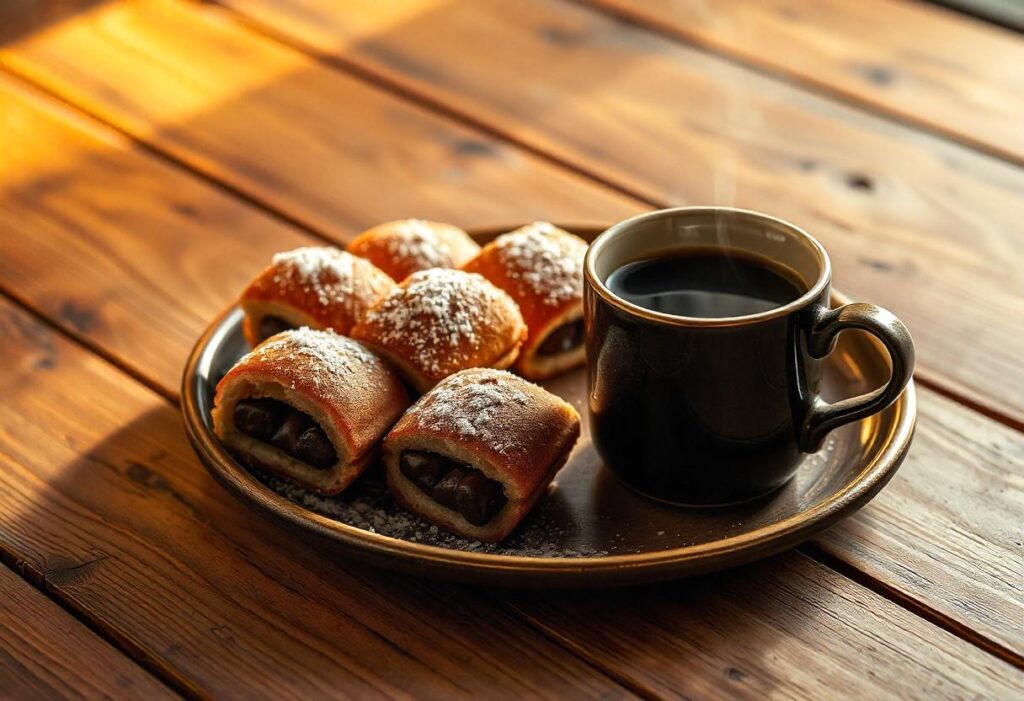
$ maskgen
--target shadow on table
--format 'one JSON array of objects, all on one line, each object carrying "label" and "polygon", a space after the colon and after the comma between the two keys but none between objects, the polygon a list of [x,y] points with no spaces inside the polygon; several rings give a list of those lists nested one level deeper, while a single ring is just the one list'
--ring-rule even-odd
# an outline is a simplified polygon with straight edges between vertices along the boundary
[{"label": "shadow on table", "polygon": [[4,0],[0,5],[0,47],[69,19],[109,0]]},{"label": "shadow on table", "polygon": [[449,664],[505,670],[526,680],[558,672],[564,654],[536,636],[538,630],[615,675],[627,675],[643,686],[658,686],[663,672],[671,679],[682,670],[702,673],[701,687],[724,688],[737,683],[768,690],[776,684],[769,659],[778,641],[794,638],[813,620],[813,603],[797,597],[784,601],[795,555],[696,580],[628,589],[579,592],[526,592],[432,582],[376,570],[323,550],[322,544],[286,530],[233,498],[206,473],[188,447],[178,411],[153,397],[153,406],[66,465],[31,465],[41,486],[23,513],[13,514],[15,531],[32,532],[24,561],[44,572],[45,585],[112,634],[202,688],[217,688],[223,667],[267,660],[254,679],[279,680],[300,671],[309,692],[326,682],[336,683],[357,664],[369,680],[389,679],[398,665],[407,690],[436,682]]}]

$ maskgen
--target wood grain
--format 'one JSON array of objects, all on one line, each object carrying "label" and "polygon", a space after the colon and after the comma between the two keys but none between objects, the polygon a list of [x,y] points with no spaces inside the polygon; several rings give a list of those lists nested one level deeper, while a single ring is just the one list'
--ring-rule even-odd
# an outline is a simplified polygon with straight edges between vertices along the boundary
[{"label": "wood grain", "polygon": [[147,673],[90,631],[10,570],[0,565],[0,665],[0,697],[6,700],[115,698],[120,699],[172,699],[178,697]]},{"label": "wood grain", "polygon": [[[211,188],[192,182],[90,124],[66,121],[67,115],[44,100],[8,85],[0,100],[10,124],[21,124],[15,144],[39,143],[36,155],[27,146],[19,160],[19,171],[27,180],[91,182],[90,188],[52,189],[43,197],[21,189],[15,202],[0,194],[0,212],[13,212],[7,219],[26,222],[27,229],[10,227],[9,266],[0,259],[0,282],[66,330],[116,358],[163,393],[174,393],[185,352],[212,317],[262,264],[275,241],[285,242],[284,232],[260,233],[267,225],[244,205],[233,205],[221,216],[194,216],[194,224],[160,225],[168,215],[163,201],[145,193],[162,191],[161,182],[198,213],[218,210],[220,199]],[[818,542],[834,556],[869,574],[982,638],[1019,653],[1024,649],[1018,622],[1022,616],[1020,578],[1013,575],[1021,550],[1012,537],[1012,526],[1024,520],[1019,488],[1024,465],[1024,436],[925,390],[919,396],[922,417],[910,455],[891,485],[857,517],[837,527]],[[139,183],[143,191],[130,199],[139,212],[136,218],[120,220],[97,216],[110,191],[126,193]],[[56,163],[43,144],[58,144],[63,152],[96,152],[93,158]],[[159,323],[169,299],[185,311],[175,315],[176,334],[170,336]],[[67,308],[87,310],[96,323],[76,326],[73,316],[53,312]],[[125,268],[109,263],[130,245],[132,265]],[[957,451],[950,452],[948,432],[958,431]],[[176,273],[163,260],[183,261]],[[233,222],[229,235],[222,230],[225,221]],[[144,348],[144,361],[133,354]]]},{"label": "wood grain", "polygon": [[1003,655],[1024,666],[1024,489],[1024,434],[1007,428],[930,391],[920,391],[917,432],[908,457],[893,482],[854,518],[844,521],[815,539],[816,546],[892,588],[900,597],[909,593],[971,636],[982,634],[1004,649]]},{"label": "wood grain", "polygon": [[[0,76],[0,123],[7,138],[0,166],[0,235],[14,243],[0,260],[0,283],[20,298],[31,298],[50,315],[109,349],[123,363],[142,368],[166,386],[176,387],[187,352],[205,323],[228,304],[277,251],[322,243],[153,158],[142,158],[130,148],[128,140],[108,130],[98,130],[70,112]],[[516,222],[513,212],[574,211],[575,185],[564,189],[511,166],[507,175],[527,189],[520,204],[510,203],[502,216],[506,222]],[[345,193],[342,201],[375,217],[369,225],[398,214],[389,198],[362,201]],[[589,207],[622,213],[620,199],[596,190]],[[410,205],[408,211],[430,211],[430,193],[422,193],[422,206]],[[421,189],[404,195],[408,203],[420,196]],[[340,240],[349,230],[340,228],[335,233]],[[183,305],[182,290],[188,289],[188,301]],[[372,177],[387,177],[378,167]],[[359,172],[371,178],[369,165]],[[101,297],[92,293],[97,289],[107,290]],[[152,344],[154,334],[162,341]]]},{"label": "wood grain", "polygon": [[377,574],[320,552],[254,514],[224,492],[200,466],[186,443],[176,408],[3,300],[0,304],[0,349],[7,369],[0,377],[0,549],[23,571],[145,663],[192,694],[222,698],[467,698],[495,692],[506,698],[620,698],[629,695],[617,685],[469,589],[425,587],[416,582]]},{"label": "wood grain", "polygon": [[[195,693],[238,698],[332,696],[367,698],[414,694],[420,698],[468,697],[474,694],[566,698],[623,696],[622,690],[466,587],[415,584],[330,559],[227,497],[202,470],[184,442],[177,413],[160,398],[5,303],[0,303],[0,349],[12,370],[0,380],[6,401],[0,409],[6,440],[0,446],[0,541],[7,552],[57,595]],[[588,596],[528,597],[539,609],[523,606],[534,624],[600,653],[595,661],[640,689],[657,688],[657,680],[643,675],[665,657],[634,658],[653,642],[666,656],[689,640],[708,640],[700,654],[725,661],[750,657],[748,647],[770,630],[771,672],[808,696],[820,696],[833,687],[833,673],[851,659],[870,659],[873,673],[861,675],[855,689],[872,698],[916,683],[941,699],[969,693],[1001,696],[1020,687],[1021,672],[801,556],[793,555],[719,577],[698,608],[723,615],[679,621],[670,600],[646,597],[606,611]],[[735,636],[727,611],[758,636]],[[819,637],[823,629],[841,643],[824,647]],[[685,660],[667,672],[674,678],[692,664]],[[666,632],[641,644],[646,631],[660,627]],[[805,674],[810,656],[820,673]],[[690,585],[674,585],[670,591],[687,591]]]},{"label": "wood grain", "polygon": [[792,552],[770,561],[694,581],[625,591],[603,591],[513,598],[514,605],[538,627],[597,664],[613,660],[622,681],[649,689],[661,698],[687,699],[846,698],[966,699],[978,694],[985,698],[1018,698],[1024,691],[1024,672],[974,653],[969,659],[960,658],[951,635],[920,625],[922,620],[846,580],[836,580],[833,572]]},{"label": "wood grain", "polygon": [[[382,220],[415,216],[467,225],[500,224],[534,218],[606,221],[637,211],[637,204],[568,174],[537,158],[388,95],[362,81],[334,72],[301,54],[239,28],[215,8],[166,0],[110,2],[7,46],[0,54],[0,63],[65,94],[72,101],[208,175],[218,179],[311,228],[342,239]],[[554,201],[544,195],[548,191],[560,193]]]},{"label": "wood grain", "polygon": [[120,363],[176,391],[182,368],[199,330],[238,295],[250,278],[269,263],[274,252],[323,243],[152,157],[142,157],[125,138],[84,119],[0,76],[0,129],[5,135],[4,157],[0,161],[0,236],[5,242],[0,262],[0,285],[111,354]]},{"label": "wood grain", "polygon": [[596,7],[601,7],[768,70],[777,72],[889,114],[903,121],[920,125],[1018,163],[1024,163],[1024,70],[1024,40],[1018,35],[935,7],[928,3],[903,0],[819,0],[809,3],[798,0],[716,0],[713,4],[657,0],[583,0]]},{"label": "wood grain", "polygon": [[[730,204],[767,211],[800,224],[822,240],[833,256],[836,283],[852,296],[883,304],[898,314],[913,331],[924,376],[1024,428],[1024,388],[1024,366],[1017,361],[1024,347],[1024,327],[1007,320],[1024,318],[1024,237],[1017,223],[1024,217],[1024,171],[963,147],[837,103],[587,9],[566,3],[430,0],[378,4],[368,0],[223,0],[262,29],[426,100],[470,116],[498,132],[659,204]],[[42,52],[59,42],[46,38],[18,53],[43,80],[65,91],[67,81]],[[1024,110],[1016,94],[1004,89],[1006,102]],[[1018,61],[1001,65],[1019,79]]]}]

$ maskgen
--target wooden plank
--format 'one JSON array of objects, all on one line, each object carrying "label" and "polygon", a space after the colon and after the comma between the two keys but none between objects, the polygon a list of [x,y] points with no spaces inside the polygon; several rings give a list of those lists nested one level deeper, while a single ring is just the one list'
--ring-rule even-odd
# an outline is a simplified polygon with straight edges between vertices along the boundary
[{"label": "wooden plank", "polygon": [[323,243],[154,158],[140,156],[125,138],[80,117],[0,76],[0,130],[5,134],[4,155],[0,162],[0,236],[5,242],[0,262],[0,285],[109,352],[118,362],[176,392],[181,370],[200,328],[235,298],[246,283],[278,251]]},{"label": "wooden plank", "polygon": [[[836,103],[582,7],[543,0],[487,1],[412,0],[401,3],[376,3],[369,0],[223,0],[265,30],[459,113],[659,204],[731,204],[768,211],[803,225],[826,244],[833,256],[836,283],[850,294],[888,306],[908,323],[918,342],[918,356],[926,377],[1024,429],[1024,366],[1017,361],[1024,346],[1024,327],[1006,321],[1024,317],[1024,236],[1018,224],[1024,217],[1024,171],[971,150]],[[44,37],[16,50],[20,67],[67,94],[77,79],[51,55],[75,56],[59,37]],[[1004,69],[1021,76],[1012,60]]]},{"label": "wooden plank", "polygon": [[1018,35],[921,2],[902,0],[818,0],[812,4],[797,0],[717,0],[712,4],[677,2],[673,0],[583,0],[595,5],[770,71],[777,72],[889,114],[902,121],[920,125],[1015,162],[1024,164],[1024,70],[1024,40]]},{"label": "wooden plank", "polygon": [[980,634],[1003,648],[1002,654],[1024,666],[1024,529],[1024,435],[977,414],[928,390],[919,392],[919,418],[911,451],[892,484],[854,518],[839,524],[815,540],[816,546],[889,586],[899,598],[910,594],[974,639]]},{"label": "wooden plank", "polygon": [[0,618],[4,623],[0,628],[0,696],[6,700],[111,698],[148,700],[179,698],[151,676],[90,631],[10,570],[0,564]]},{"label": "wooden plank", "polygon": [[[89,343],[116,358],[163,393],[175,393],[184,356],[209,319],[236,294],[276,247],[286,248],[302,241],[302,237],[139,153],[106,131],[77,119],[70,124],[65,110],[0,80],[0,121],[12,137],[15,173],[27,183],[66,183],[60,186],[13,187],[0,178],[0,236],[9,243],[0,262],[0,285]],[[1018,620],[1022,617],[1020,578],[1013,575],[1016,548],[1007,534],[1007,524],[1024,522],[1019,490],[1024,437],[928,392],[921,392],[922,419],[913,448],[898,477],[860,516],[828,533],[821,541],[829,552],[1002,647],[1024,651]],[[131,192],[131,214],[114,214],[108,192]],[[89,154],[89,158],[53,162],[48,144],[59,145],[58,151]],[[956,453],[949,453],[947,434],[956,427],[963,436]],[[175,216],[176,202],[196,214],[185,218]],[[934,500],[937,493],[950,500],[946,505]],[[169,191],[179,195],[170,201],[162,194]]]},{"label": "wooden plank", "polygon": [[229,497],[200,466],[188,447],[176,408],[96,357],[61,337],[4,300],[0,302],[0,348],[6,368],[0,379],[0,432],[0,545],[5,557],[129,651],[194,695],[222,698],[445,698],[482,696],[499,687],[508,698],[629,697],[629,693],[468,588],[423,587],[408,579],[385,576],[323,553]]},{"label": "wooden plank", "polygon": [[[496,225],[537,218],[603,221],[636,211],[637,205],[525,153],[397,99],[359,80],[337,73],[298,53],[236,27],[215,8],[160,0],[105,3],[6,47],[0,55],[1,64],[68,94],[67,98],[140,138],[313,229],[342,239],[384,219],[418,216],[467,225]],[[556,201],[543,196],[549,190],[560,193]]]},{"label": "wooden plank", "polygon": [[625,591],[602,591],[513,598],[514,605],[539,627],[592,661],[614,660],[622,681],[647,688],[662,698],[689,699],[843,698],[854,699],[1001,699],[1020,698],[1024,690],[1024,672],[985,657],[959,658],[961,641],[944,632],[921,626],[922,619],[859,587],[805,558],[791,554],[720,575],[683,583]]},{"label": "wooden plank", "polygon": [[[65,329],[117,358],[162,392],[174,393],[183,356],[215,311],[228,302],[264,259],[262,253],[250,261],[250,251],[286,241],[282,232],[263,236],[261,219],[244,206],[236,204],[219,216],[196,215],[194,225],[159,225],[167,216],[165,200],[146,193],[173,191],[197,213],[217,211],[222,199],[209,187],[192,183],[90,124],[66,124],[64,111],[0,81],[0,104],[11,117],[0,123],[19,124],[13,143],[58,144],[62,153],[93,152],[91,158],[54,162],[45,148],[22,152],[17,173],[27,182],[74,181],[91,183],[90,189],[19,189],[17,198],[0,194],[0,211],[10,223],[0,234],[10,242],[7,267],[0,258],[0,282]],[[1022,616],[1020,578],[1013,575],[1018,550],[1006,529],[1024,520],[1024,507],[1020,502],[1020,476],[1024,470],[1024,436],[925,390],[919,393],[922,414],[915,443],[901,471],[884,492],[857,517],[835,528],[817,542],[832,555],[872,574],[885,585],[939,613],[954,624],[1019,654],[1024,647],[1018,622]],[[140,214],[121,220],[96,215],[110,191],[126,193],[142,191],[131,199]],[[173,337],[149,318],[159,319],[167,299],[186,310],[174,319],[179,327]],[[108,262],[132,245],[133,269],[152,271],[141,281]],[[73,316],[53,312],[67,307],[89,310],[98,323],[76,326]],[[180,273],[162,272],[164,258],[189,260]],[[134,358],[133,349],[144,349],[163,360]],[[948,431],[958,430],[957,451],[949,451]],[[0,193],[16,191],[0,180]],[[238,258],[239,268],[223,263]],[[230,232],[220,223],[231,221]]]}]

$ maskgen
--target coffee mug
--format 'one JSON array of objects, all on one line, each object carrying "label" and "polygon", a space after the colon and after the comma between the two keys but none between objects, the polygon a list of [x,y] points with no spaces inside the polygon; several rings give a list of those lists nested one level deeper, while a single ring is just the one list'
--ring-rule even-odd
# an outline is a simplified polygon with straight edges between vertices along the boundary
[{"label": "coffee mug", "polygon": [[[612,226],[591,243],[584,262],[584,297],[590,427],[595,446],[608,468],[633,489],[652,498],[683,505],[718,505],[746,501],[772,492],[791,478],[805,454],[819,450],[826,435],[835,428],[883,410],[897,399],[913,375],[914,349],[908,329],[891,313],[872,304],[856,303],[830,308],[831,265],[824,247],[801,228],[765,214],[724,207],[686,207],[646,213]],[[822,363],[843,329],[863,329],[877,337],[890,354],[892,370],[888,383],[875,391],[829,404],[819,394]],[[674,281],[711,289],[679,297],[649,297],[668,304],[637,303],[646,288]],[[742,295],[723,296],[714,291],[723,269],[743,280]],[[608,283],[612,276],[629,278],[617,293]],[[680,309],[698,311],[691,316],[676,314]]]}]

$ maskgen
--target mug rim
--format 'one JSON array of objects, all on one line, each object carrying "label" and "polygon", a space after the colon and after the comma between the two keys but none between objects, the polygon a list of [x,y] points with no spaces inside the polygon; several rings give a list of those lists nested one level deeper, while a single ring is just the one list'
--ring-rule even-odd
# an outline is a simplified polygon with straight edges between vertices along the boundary
[{"label": "mug rim", "polygon": [[[584,260],[584,277],[587,285],[609,303],[632,315],[652,321],[691,327],[717,327],[747,325],[784,317],[806,306],[819,297],[831,281],[831,262],[823,245],[804,229],[783,219],[753,210],[723,206],[685,206],[645,212],[614,224],[596,237],[587,249]],[[819,260],[819,274],[813,285],[799,297],[781,306],[762,312],[747,315],[728,317],[690,317],[651,310],[628,301],[615,294],[595,272],[596,259],[607,242],[638,224],[652,220],[710,213],[723,213],[738,214],[767,221],[783,227],[805,239],[810,245]]]}]

